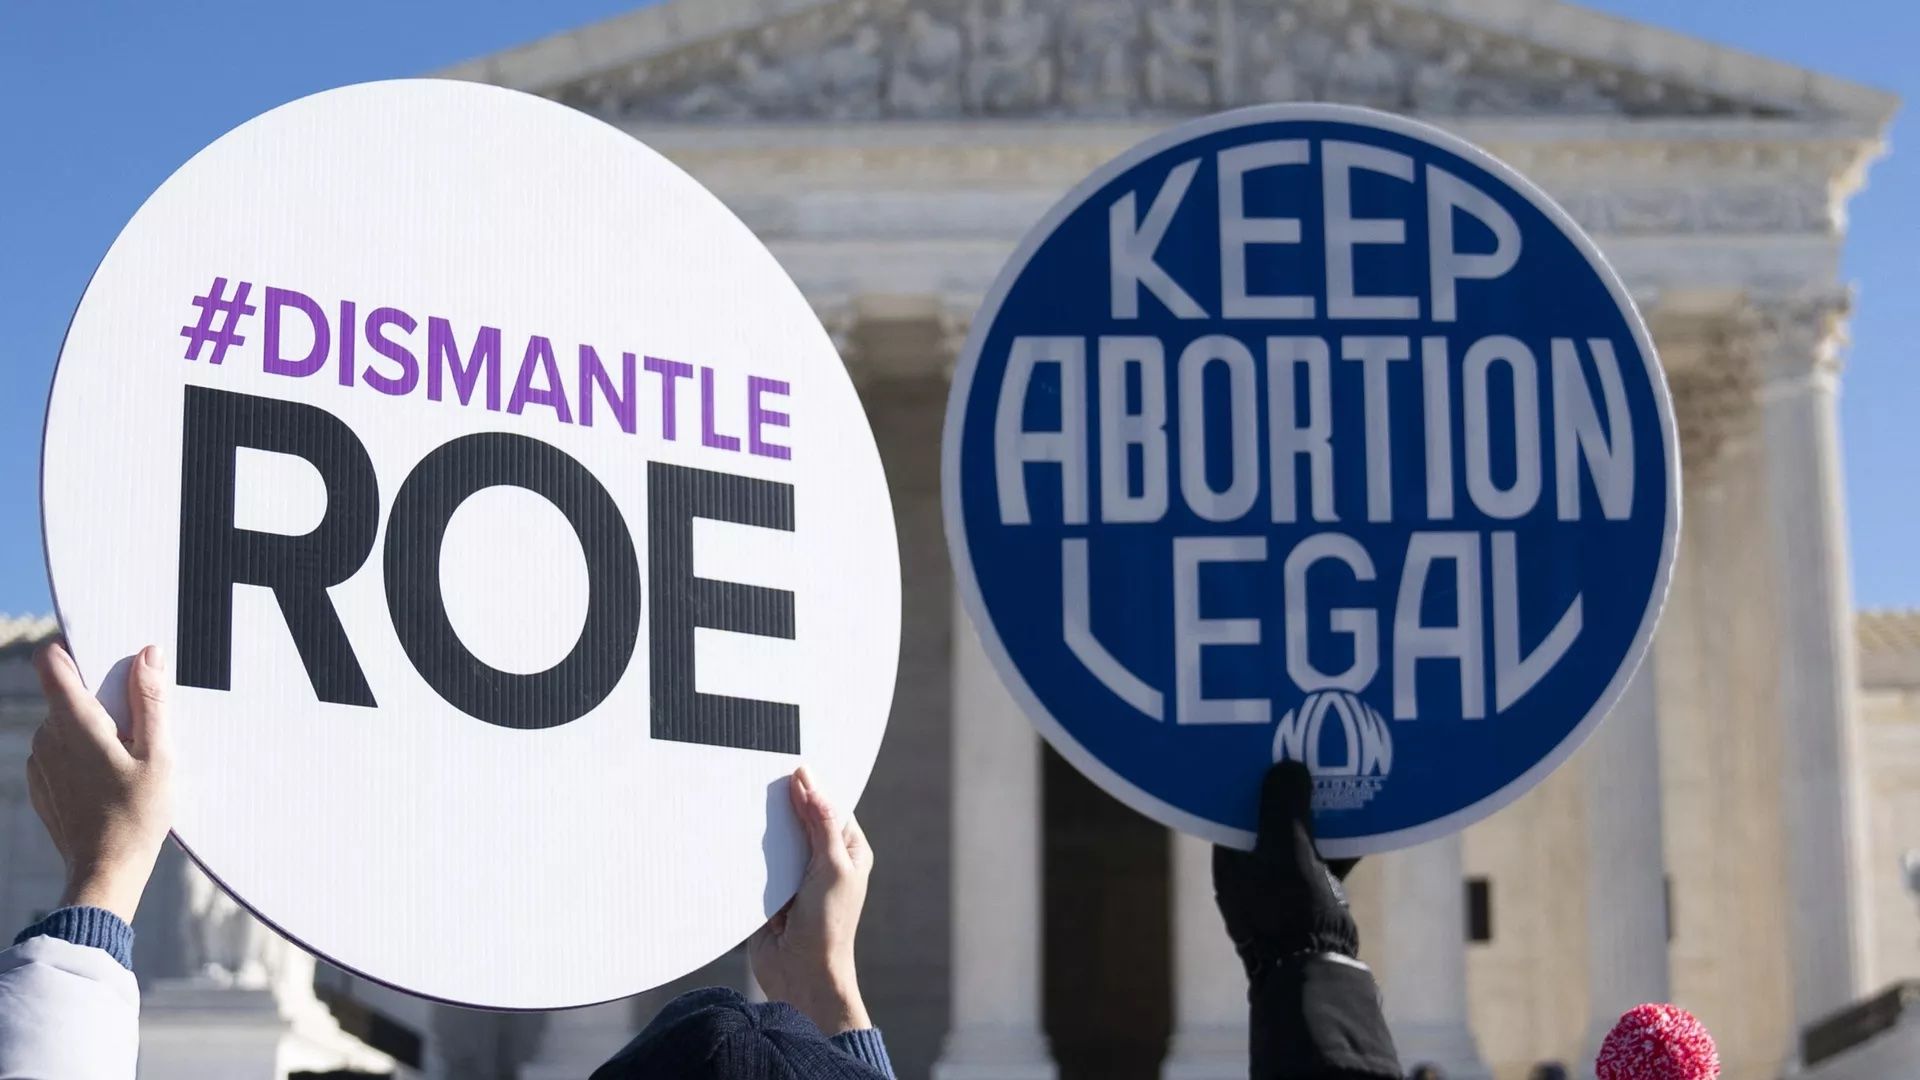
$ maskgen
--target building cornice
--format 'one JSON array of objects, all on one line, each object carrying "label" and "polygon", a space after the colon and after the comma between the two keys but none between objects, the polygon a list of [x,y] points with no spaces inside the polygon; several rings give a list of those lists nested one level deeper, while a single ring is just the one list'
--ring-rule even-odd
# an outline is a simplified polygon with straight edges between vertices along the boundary
[{"label": "building cornice", "polygon": [[[1247,9],[1337,22],[1361,16],[1380,29],[1413,27],[1416,36],[1443,35],[1464,50],[1498,57],[1515,69],[1544,65],[1552,72],[1570,76],[1577,70],[1626,73],[1642,84],[1635,90],[1657,109],[1662,99],[1715,98],[1757,112],[1856,118],[1882,129],[1899,105],[1893,94],[1706,41],[1555,0],[1284,0],[1246,5]],[[670,0],[442,70],[441,76],[488,82],[544,94],[595,78],[633,85],[643,81],[634,74],[670,55],[809,20],[865,20],[927,5],[909,0]]]}]

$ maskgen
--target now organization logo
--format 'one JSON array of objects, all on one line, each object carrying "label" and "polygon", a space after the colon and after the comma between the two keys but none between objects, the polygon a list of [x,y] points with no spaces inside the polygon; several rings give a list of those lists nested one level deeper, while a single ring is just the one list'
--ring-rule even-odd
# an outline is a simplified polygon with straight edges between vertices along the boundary
[{"label": "now organization logo", "polygon": [[1355,810],[1369,802],[1383,789],[1393,765],[1393,744],[1388,725],[1380,713],[1356,695],[1342,690],[1325,690],[1310,694],[1296,707],[1284,713],[1276,727],[1273,743],[1273,761],[1301,761],[1314,776],[1313,810]]}]

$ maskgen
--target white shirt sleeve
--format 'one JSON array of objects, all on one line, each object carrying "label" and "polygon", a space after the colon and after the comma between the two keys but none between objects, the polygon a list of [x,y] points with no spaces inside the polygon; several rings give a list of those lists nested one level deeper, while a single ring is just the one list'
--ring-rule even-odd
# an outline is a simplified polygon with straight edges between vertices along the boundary
[{"label": "white shirt sleeve", "polygon": [[0,1080],[133,1080],[137,1061],[139,993],[134,975],[103,950],[47,936],[36,936],[0,952]]}]

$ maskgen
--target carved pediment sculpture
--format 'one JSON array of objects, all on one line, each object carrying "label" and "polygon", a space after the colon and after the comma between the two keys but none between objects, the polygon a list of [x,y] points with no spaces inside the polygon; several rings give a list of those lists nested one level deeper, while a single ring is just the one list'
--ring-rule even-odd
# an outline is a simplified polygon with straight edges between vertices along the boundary
[{"label": "carved pediment sculpture", "polygon": [[1490,33],[1408,0],[843,0],[704,40],[696,40],[614,67],[534,89],[609,119],[664,121],[915,119],[980,116],[1050,117],[1193,114],[1267,101],[1328,100],[1430,115],[1773,115],[1782,109]]}]

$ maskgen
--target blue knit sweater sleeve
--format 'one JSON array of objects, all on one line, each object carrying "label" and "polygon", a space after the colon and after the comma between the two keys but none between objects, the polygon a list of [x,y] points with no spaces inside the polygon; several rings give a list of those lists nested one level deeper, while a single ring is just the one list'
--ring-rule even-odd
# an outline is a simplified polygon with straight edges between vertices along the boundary
[{"label": "blue knit sweater sleeve", "polygon": [[881,1033],[877,1028],[870,1028],[847,1031],[832,1037],[830,1041],[838,1048],[892,1080],[895,1076]]},{"label": "blue knit sweater sleeve", "polygon": [[125,968],[132,970],[133,929],[123,920],[112,912],[97,907],[71,906],[58,909],[21,931],[14,940],[15,946],[35,936],[49,936],[83,946],[98,948],[106,952]]}]

